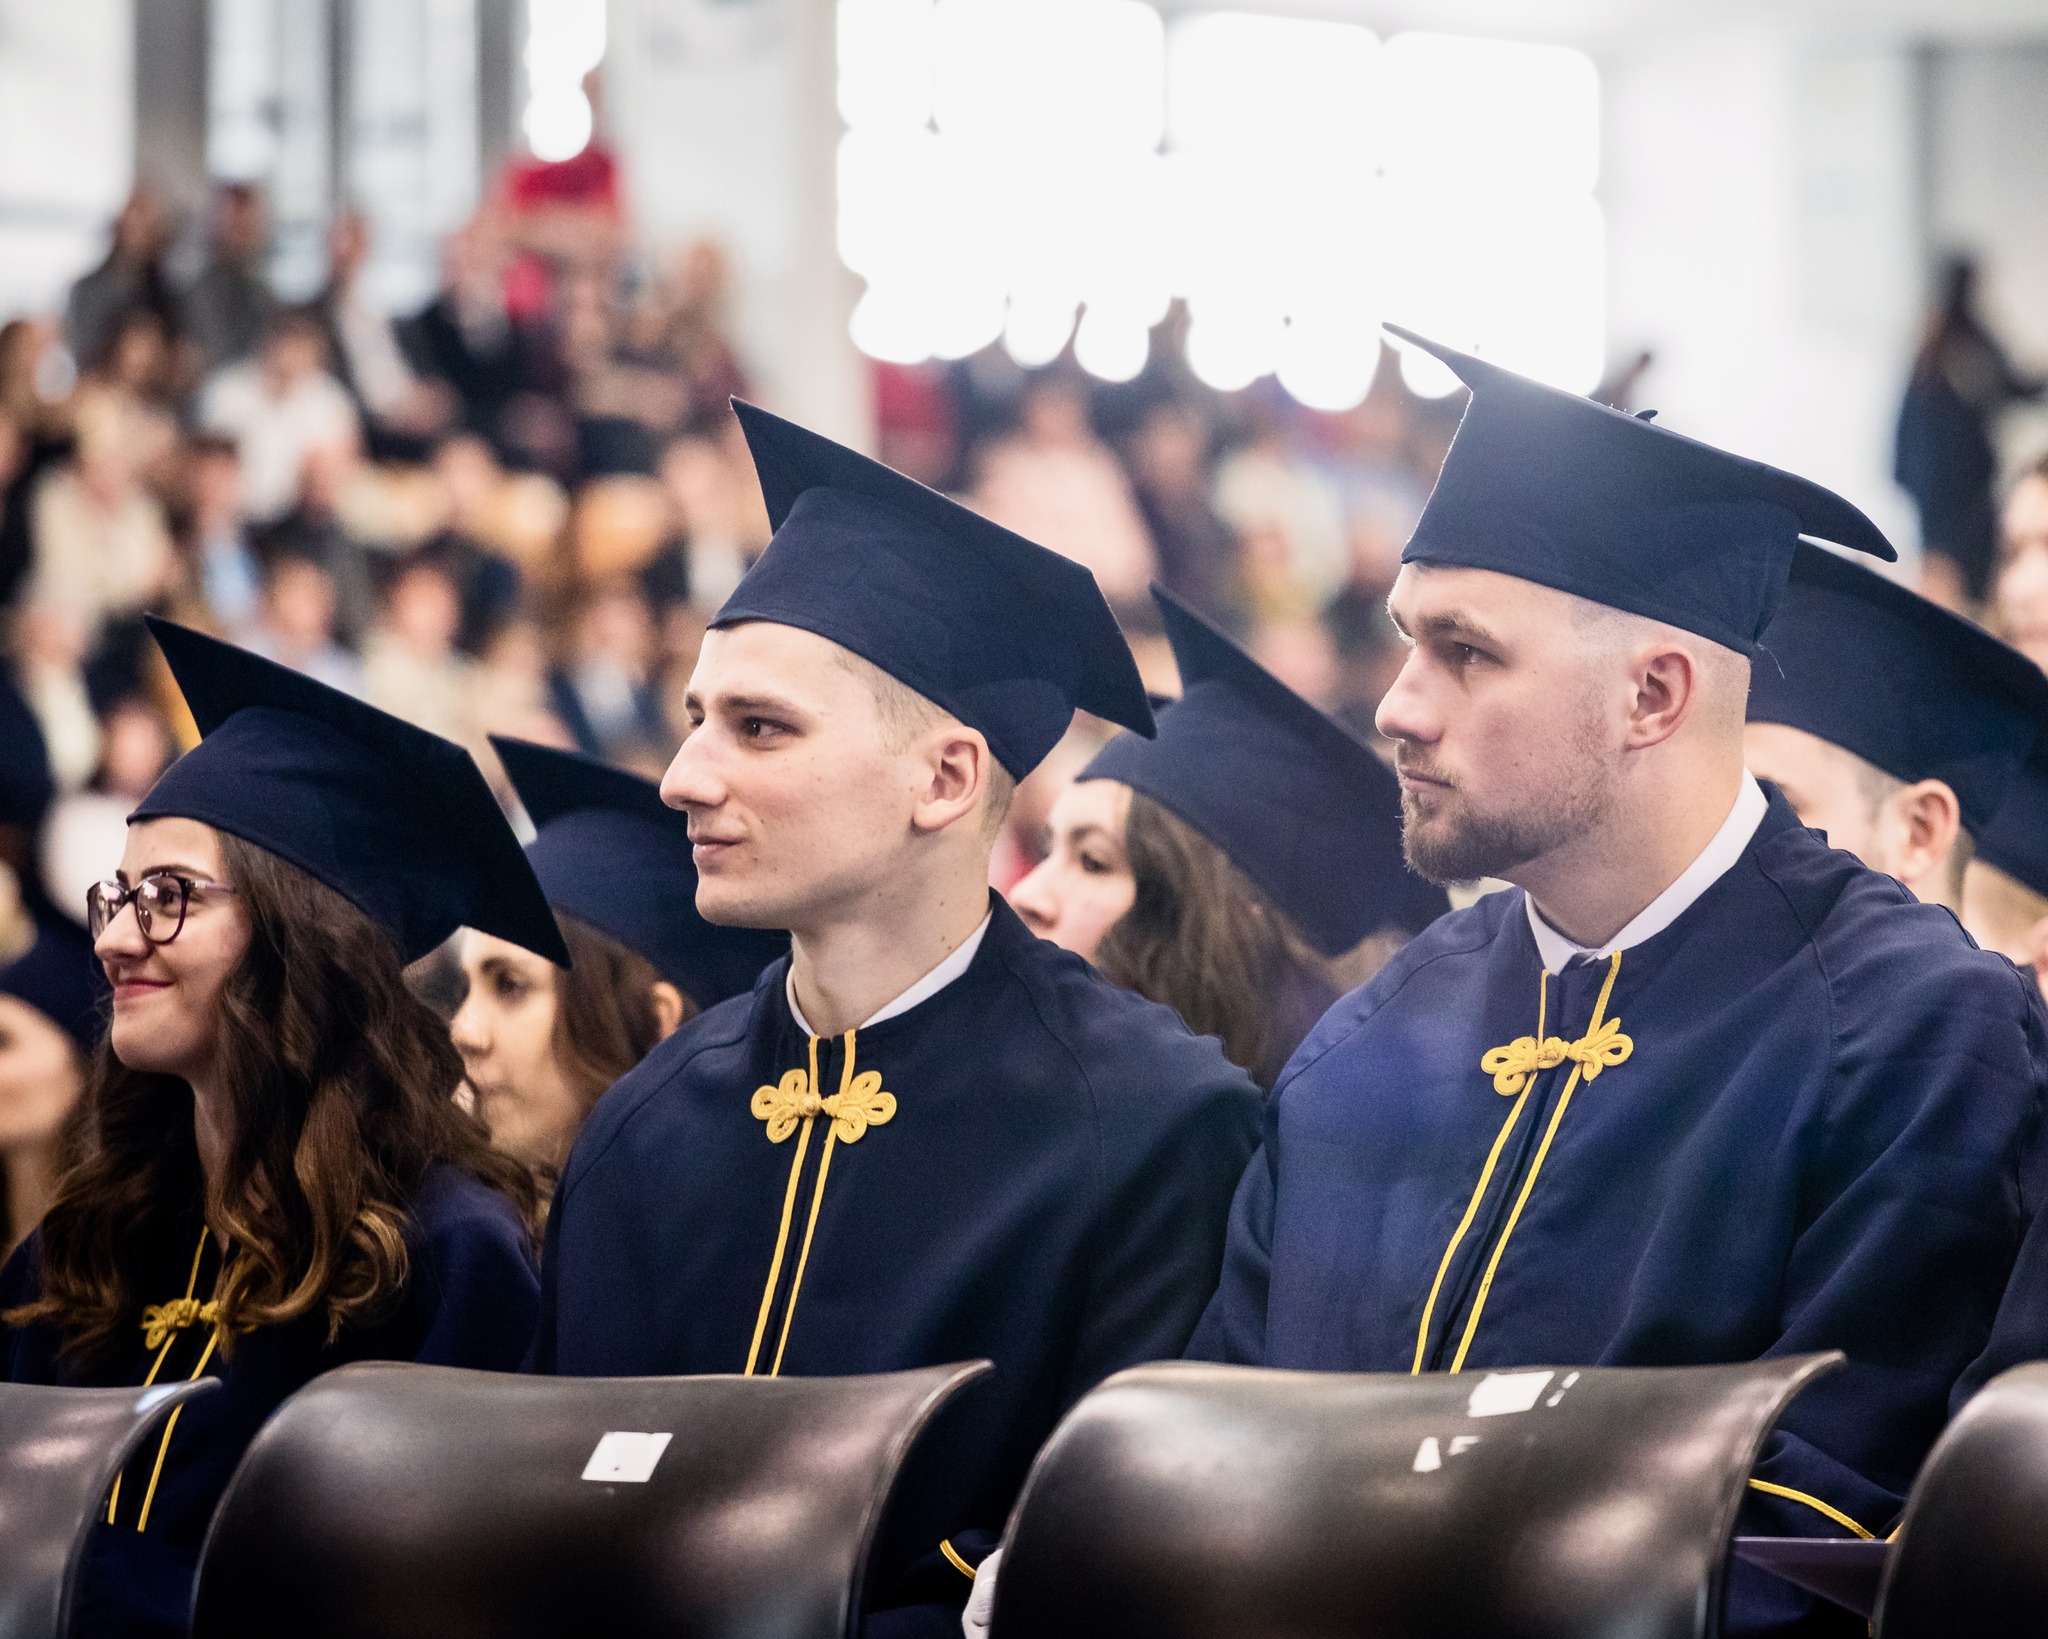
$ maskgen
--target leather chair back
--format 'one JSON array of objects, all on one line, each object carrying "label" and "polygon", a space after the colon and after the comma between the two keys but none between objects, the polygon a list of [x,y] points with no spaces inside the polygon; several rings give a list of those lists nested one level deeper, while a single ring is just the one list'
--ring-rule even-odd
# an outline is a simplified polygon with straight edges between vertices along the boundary
[{"label": "leather chair back", "polygon": [[70,1630],[78,1570],[88,1536],[116,1477],[153,1428],[180,1402],[219,1388],[217,1379],[206,1379],[154,1388],[74,1388],[0,1383],[0,1639],[58,1639]]},{"label": "leather chair back", "polygon": [[898,1469],[928,1418],[986,1363],[842,1378],[549,1378],[372,1362],[326,1373],[288,1400],[254,1441],[229,1486],[203,1549],[193,1639],[520,1639],[596,1633],[611,1639],[852,1639],[865,1559]]},{"label": "leather chair back", "polygon": [[1568,1369],[1408,1376],[1301,1373],[1181,1363],[1143,1367],[1114,1376],[1073,1409],[1039,1457],[1014,1513],[993,1609],[992,1639],[1585,1639],[1697,1639],[1716,1630],[1727,1545],[1761,1441],[1793,1394],[1841,1358],[1824,1355],[1700,1369]]},{"label": "leather chair back", "polygon": [[1998,1375],[1972,1398],[1935,1445],[1913,1486],[1879,1596],[1875,1630],[1880,1639],[2035,1637],[2048,1628],[2048,1364],[2028,1364]]}]

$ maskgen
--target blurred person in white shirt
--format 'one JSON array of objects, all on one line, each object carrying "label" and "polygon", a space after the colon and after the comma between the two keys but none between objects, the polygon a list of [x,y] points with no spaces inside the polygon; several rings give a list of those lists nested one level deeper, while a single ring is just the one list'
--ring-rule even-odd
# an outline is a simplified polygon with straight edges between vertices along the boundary
[{"label": "blurred person in white shirt", "polygon": [[166,591],[175,567],[171,541],[160,506],[141,484],[134,461],[142,432],[128,405],[117,394],[81,391],[76,408],[77,442],[75,458],[47,472],[37,485],[31,504],[32,563],[30,597],[64,611],[78,623],[88,653],[109,621],[139,612]]},{"label": "blurred person in white shirt", "polygon": [[360,426],[353,401],[326,368],[326,345],[318,314],[307,308],[281,309],[271,322],[258,356],[220,371],[202,389],[197,414],[202,427],[234,439],[240,453],[246,507],[251,520],[262,522],[280,517],[294,506],[307,458],[319,449],[360,448]]}]

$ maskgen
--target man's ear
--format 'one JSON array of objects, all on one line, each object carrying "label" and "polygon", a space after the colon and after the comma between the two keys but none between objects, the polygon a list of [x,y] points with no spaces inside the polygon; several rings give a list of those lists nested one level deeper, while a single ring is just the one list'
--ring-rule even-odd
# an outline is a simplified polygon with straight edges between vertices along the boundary
[{"label": "man's ear", "polygon": [[1960,806],[1952,789],[1941,780],[1927,779],[1902,787],[1889,798],[1898,818],[1900,841],[1896,875],[1908,883],[1922,882],[1932,874],[1947,869],[1960,835]]},{"label": "man's ear", "polygon": [[920,767],[921,790],[913,803],[912,826],[921,833],[934,835],[975,812],[990,784],[993,758],[985,740],[978,732],[955,722],[935,730],[927,740]]},{"label": "man's ear", "polygon": [[659,1039],[666,1039],[680,1026],[685,1009],[684,999],[678,987],[665,980],[657,980],[651,988],[651,999],[655,1015]]},{"label": "man's ear", "polygon": [[1672,736],[1694,708],[1702,680],[1696,658],[1682,647],[1660,645],[1641,654],[1635,663],[1633,700],[1625,745],[1629,749],[1646,749]]}]

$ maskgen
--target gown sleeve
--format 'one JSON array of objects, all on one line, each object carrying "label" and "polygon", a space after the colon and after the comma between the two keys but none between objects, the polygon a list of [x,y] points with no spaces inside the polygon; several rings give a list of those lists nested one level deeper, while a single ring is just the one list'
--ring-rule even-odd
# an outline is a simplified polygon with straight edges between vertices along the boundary
[{"label": "gown sleeve", "polygon": [[429,1278],[420,1287],[427,1311],[415,1362],[489,1370],[516,1371],[532,1345],[539,1310],[539,1282],[529,1238],[509,1202],[481,1185],[465,1183],[456,1200],[422,1216]]},{"label": "gown sleeve", "polygon": [[1242,1174],[1231,1208],[1219,1284],[1186,1349],[1187,1358],[1229,1364],[1259,1365],[1265,1363],[1267,1311],[1271,1274],[1271,1248],[1277,1168],[1277,1129],[1270,1110],[1265,1121],[1265,1141]]},{"label": "gown sleeve", "polygon": [[1256,1147],[1260,1096],[1242,1074],[1217,1082],[1149,1145],[1132,1154],[1133,1163],[1117,1178],[1083,1312],[1076,1346],[1062,1388],[1062,1404],[1070,1404],[1115,1371],[1144,1362],[1179,1358],[1215,1287],[1232,1190]]}]

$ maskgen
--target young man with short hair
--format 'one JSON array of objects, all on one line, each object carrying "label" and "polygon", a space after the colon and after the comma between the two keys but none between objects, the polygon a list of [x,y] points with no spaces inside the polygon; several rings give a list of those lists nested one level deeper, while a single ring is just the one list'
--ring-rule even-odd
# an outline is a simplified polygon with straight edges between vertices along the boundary
[{"label": "young man with short hair", "polygon": [[[1743,1529],[1801,1536],[1887,1533],[1961,1377],[1984,1348],[2020,1242],[2038,1206],[2038,1116],[2048,1076],[2048,1015],[2008,962],[1976,949],[1949,916],[1826,844],[1742,767],[1748,659],[1781,597],[1798,536],[1809,534],[1886,558],[1892,551],[1861,513],[1828,492],[1413,337],[1471,385],[1474,397],[1389,601],[1411,652],[1377,719],[1396,744],[1410,863],[1437,879],[1496,875],[1516,885],[1438,921],[1310,1034],[1276,1088],[1264,1142],[1236,1199],[1222,1282],[1189,1351],[1204,1358],[1304,1369],[1455,1372],[1532,1365],[1696,1365],[1840,1348],[1848,1362],[1794,1401],[1764,1450]],[[1864,1623],[1741,1564],[1729,1573],[1729,1633],[1863,1634]]]},{"label": "young man with short hair", "polygon": [[1215,1284],[1230,1195],[1256,1142],[1258,1095],[1247,1078],[1167,1010],[1112,987],[1079,959],[1033,937],[987,883],[990,852],[1012,787],[1063,735],[1077,706],[1149,734],[1153,724],[1130,652],[1088,572],[851,451],[739,405],[777,534],[712,624],[687,694],[692,728],[663,782],[665,800],[689,814],[700,911],[711,922],[790,930],[793,949],[752,990],[688,1023],[600,1101],[565,1168],[550,1222],[537,1367],[566,1374],[879,1372],[987,1356],[996,1366],[937,1430],[878,1550],[869,1635],[953,1632],[978,1559],[995,1540],[1033,1454],[1073,1400],[1118,1368],[1179,1353]]},{"label": "young man with short hair", "polygon": [[1761,640],[1748,701],[1745,757],[1751,772],[1777,786],[1804,823],[1873,869],[1892,876],[1920,900],[1960,913],[1972,843],[1991,823],[2048,718],[2048,680],[2031,662],[1972,623],[1868,569],[1803,541],[1796,549],[1784,600]]}]

